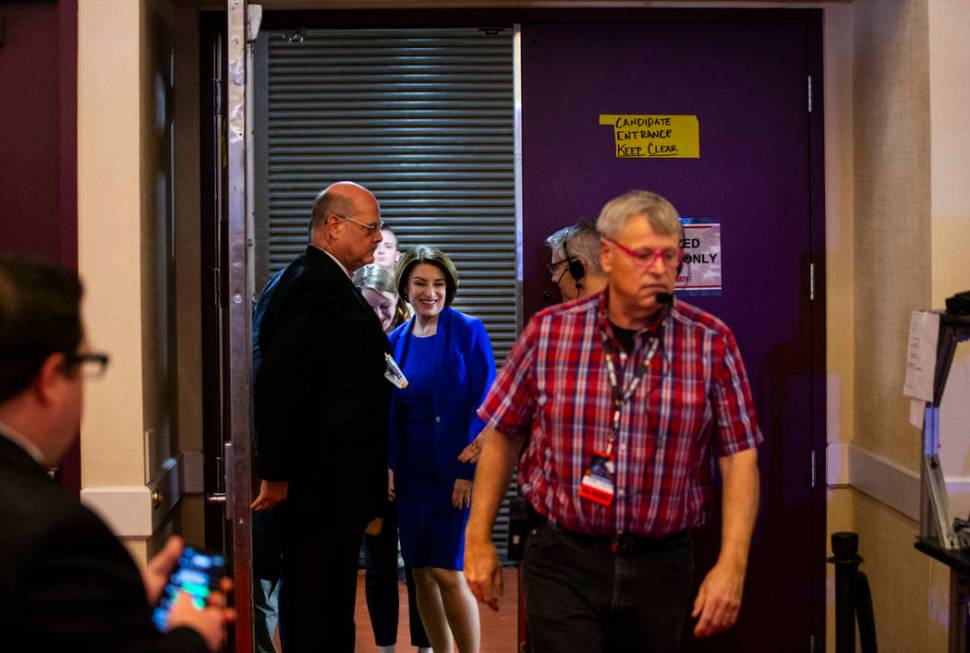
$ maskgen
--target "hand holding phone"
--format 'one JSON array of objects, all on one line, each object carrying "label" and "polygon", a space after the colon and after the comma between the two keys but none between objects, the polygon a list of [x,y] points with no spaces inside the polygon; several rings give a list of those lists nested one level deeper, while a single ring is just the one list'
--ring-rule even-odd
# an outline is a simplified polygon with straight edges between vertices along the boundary
[{"label": "hand holding phone", "polygon": [[[162,631],[180,627],[192,628],[202,636],[208,648],[214,652],[221,649],[226,635],[226,625],[235,620],[235,610],[226,607],[227,597],[232,588],[231,580],[225,577],[225,562],[222,556],[204,553],[191,548],[182,549],[182,541],[174,536],[162,552],[151,561],[146,572],[146,591],[150,597],[154,594],[157,601],[152,617],[157,628]],[[164,589],[158,589],[161,585],[156,577],[162,570],[171,571]]]},{"label": "hand holding phone", "polygon": [[153,620],[157,628],[163,631],[169,628],[169,616],[173,606],[182,593],[186,594],[195,608],[200,611],[205,608],[213,592],[218,592],[221,579],[225,574],[225,561],[221,555],[203,553],[191,547],[184,547],[177,565],[163,591],[153,612]]},{"label": "hand holding phone", "polygon": [[184,591],[179,591],[169,610],[167,624],[169,629],[184,627],[190,628],[196,631],[201,635],[209,649],[214,652],[220,651],[226,638],[226,625],[235,620],[235,611],[231,608],[225,608],[226,594],[231,586],[229,579],[223,578],[223,591],[216,591],[211,594],[207,606],[201,610],[196,607],[194,598]]}]

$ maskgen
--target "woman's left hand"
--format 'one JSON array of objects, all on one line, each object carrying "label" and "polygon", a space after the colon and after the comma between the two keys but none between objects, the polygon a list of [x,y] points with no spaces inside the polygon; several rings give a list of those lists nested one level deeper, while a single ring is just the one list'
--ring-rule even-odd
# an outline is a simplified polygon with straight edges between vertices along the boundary
[{"label": "woman's left hand", "polygon": [[457,509],[462,509],[470,506],[473,481],[464,479],[457,479],[454,485],[452,497],[452,504]]}]

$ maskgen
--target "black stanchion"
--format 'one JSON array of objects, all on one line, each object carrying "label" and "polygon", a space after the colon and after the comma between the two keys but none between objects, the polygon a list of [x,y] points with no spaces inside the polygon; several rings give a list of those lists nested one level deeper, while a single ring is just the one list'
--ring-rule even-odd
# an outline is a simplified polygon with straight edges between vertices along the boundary
[{"label": "black stanchion", "polygon": [[835,617],[836,621],[835,632],[836,653],[855,653],[855,576],[862,558],[858,554],[858,535],[850,532],[832,533],[831,540],[833,556],[828,560],[835,564]]},{"label": "black stanchion", "polygon": [[857,570],[855,591],[856,605],[856,613],[859,630],[861,649],[862,653],[877,653],[874,615],[871,594],[867,578],[863,572]]},{"label": "black stanchion", "polygon": [[832,533],[831,541],[833,556],[827,560],[835,565],[835,606],[836,620],[835,633],[836,653],[854,653],[856,638],[856,623],[858,619],[861,653],[876,653],[877,649],[873,609],[870,589],[865,574],[858,569],[862,559],[858,554],[858,534],[850,532]]}]

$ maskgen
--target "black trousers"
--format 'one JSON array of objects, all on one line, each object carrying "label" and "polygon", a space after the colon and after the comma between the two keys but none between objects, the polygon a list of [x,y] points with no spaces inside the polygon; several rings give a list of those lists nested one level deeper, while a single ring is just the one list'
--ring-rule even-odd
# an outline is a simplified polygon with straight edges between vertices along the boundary
[{"label": "black trousers", "polygon": [[278,524],[281,528],[283,552],[279,606],[281,642],[285,653],[353,653],[355,641],[354,618],[359,550],[366,522],[347,517],[295,514],[285,508],[285,502],[276,508]]},{"label": "black trousers", "polygon": [[522,564],[528,634],[534,653],[583,653],[612,652],[675,653],[678,649],[684,622],[690,606],[693,569],[693,543],[687,533],[647,542],[626,552],[614,553],[609,543],[575,535],[543,521],[530,532]]},{"label": "black trousers", "polygon": [[[397,512],[395,503],[386,502],[382,532],[375,536],[365,535],[364,540],[366,571],[366,599],[375,639],[376,646],[390,646],[396,643],[398,626],[399,602],[397,567],[398,555]],[[410,566],[405,566],[405,577],[407,588],[411,645],[418,647],[431,647],[418,612],[413,575]]]}]

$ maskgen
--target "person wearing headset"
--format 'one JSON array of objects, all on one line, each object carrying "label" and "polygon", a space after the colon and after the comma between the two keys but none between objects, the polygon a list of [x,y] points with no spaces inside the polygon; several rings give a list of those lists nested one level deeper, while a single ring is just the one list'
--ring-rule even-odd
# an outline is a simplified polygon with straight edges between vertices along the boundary
[{"label": "person wearing headset", "polygon": [[[600,292],[607,287],[608,277],[600,262],[601,239],[594,222],[587,220],[581,220],[577,223],[559,229],[545,240],[551,251],[551,261],[547,266],[550,278],[559,288],[562,302],[578,299]],[[477,463],[484,441],[479,437],[474,440],[460,453],[459,461],[466,463]],[[552,292],[544,291],[541,297],[548,302],[552,297]]]},{"label": "person wearing headset", "polygon": [[601,291],[606,287],[608,278],[600,263],[600,237],[593,222],[582,220],[575,224],[562,228],[551,235],[545,240],[551,251],[551,262],[547,267],[551,278],[559,287],[564,302],[588,296]]}]

